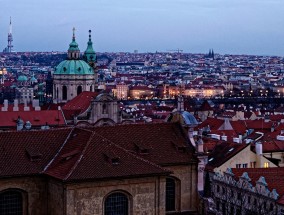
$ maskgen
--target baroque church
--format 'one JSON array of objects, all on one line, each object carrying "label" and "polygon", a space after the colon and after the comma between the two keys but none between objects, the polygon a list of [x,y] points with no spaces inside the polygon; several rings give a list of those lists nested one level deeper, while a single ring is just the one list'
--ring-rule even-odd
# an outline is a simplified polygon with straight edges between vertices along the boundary
[{"label": "baroque church", "polygon": [[[118,215],[176,215],[181,214],[186,215],[197,214],[199,203],[198,193],[199,159],[196,148],[192,143],[192,133],[189,128],[193,127],[196,120],[188,113],[183,110],[182,102],[178,102],[180,107],[178,112],[169,117],[168,122],[152,124],[131,124],[123,123],[120,117],[115,99],[109,94],[96,92],[97,85],[96,56],[92,46],[91,32],[89,32],[88,48],[84,53],[83,60],[80,59],[80,51],[75,39],[75,30],[68,51],[68,59],[59,64],[53,74],[54,82],[54,94],[53,99],[55,103],[67,103],[62,107],[66,120],[75,120],[75,125],[45,130],[36,130],[6,131],[0,132],[0,215],[7,215]],[[84,126],[78,125],[85,122]]]},{"label": "baroque church", "polygon": [[89,30],[89,38],[88,45],[83,57],[84,60],[80,59],[80,50],[75,38],[75,28],[73,28],[73,34],[72,41],[69,46],[67,57],[67,60],[62,61],[55,69],[53,76],[54,87],[53,94],[53,103],[60,103],[69,101],[84,91],[94,92],[97,87],[98,79],[96,68],[96,56],[95,52],[93,48],[91,37],[91,30]]},{"label": "baroque church", "polygon": [[96,54],[93,48],[93,44],[91,36],[91,30],[89,30],[89,39],[87,44],[87,48],[84,52],[83,59],[80,59],[80,50],[75,37],[75,28],[73,28],[73,34],[72,41],[69,45],[67,59],[61,62],[55,69],[53,76],[53,103],[65,103],[62,109],[65,113],[67,123],[71,124],[84,123],[91,125],[101,126],[102,125],[114,125],[121,122],[117,105],[117,101],[109,94],[104,92],[98,93],[98,75],[96,65]]}]

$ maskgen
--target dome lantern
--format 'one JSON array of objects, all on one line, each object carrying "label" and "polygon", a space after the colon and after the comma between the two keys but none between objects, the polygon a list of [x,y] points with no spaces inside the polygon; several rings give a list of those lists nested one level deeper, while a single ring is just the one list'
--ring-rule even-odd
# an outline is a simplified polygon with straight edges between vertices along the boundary
[{"label": "dome lantern", "polygon": [[68,54],[68,59],[70,60],[74,60],[79,59],[80,55],[80,51],[77,43],[75,39],[75,28],[73,28],[73,34],[72,41],[69,45]]}]

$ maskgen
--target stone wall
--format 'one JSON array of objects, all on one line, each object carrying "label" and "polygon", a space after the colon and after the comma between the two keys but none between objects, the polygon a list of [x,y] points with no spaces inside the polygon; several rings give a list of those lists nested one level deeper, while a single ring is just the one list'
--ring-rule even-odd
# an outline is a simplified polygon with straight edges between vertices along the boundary
[{"label": "stone wall", "polygon": [[64,204],[64,187],[62,183],[61,182],[50,179],[48,182],[48,202],[48,214],[51,215],[61,215],[65,214],[64,209],[65,211]]},{"label": "stone wall", "polygon": [[195,164],[193,165],[185,165],[181,166],[165,167],[168,169],[172,171],[174,173],[170,175],[179,180],[180,180],[180,202],[179,205],[177,201],[177,204],[176,209],[182,211],[197,211],[198,205],[197,181],[197,165]]},{"label": "stone wall", "polygon": [[165,215],[165,177],[147,177],[148,178],[114,180],[110,181],[93,182],[72,184],[67,185],[66,196],[66,205],[67,209],[66,214],[83,215],[100,215],[104,213],[104,201],[107,196],[111,193],[115,191],[120,191],[128,195],[129,199],[130,207],[130,215]]}]

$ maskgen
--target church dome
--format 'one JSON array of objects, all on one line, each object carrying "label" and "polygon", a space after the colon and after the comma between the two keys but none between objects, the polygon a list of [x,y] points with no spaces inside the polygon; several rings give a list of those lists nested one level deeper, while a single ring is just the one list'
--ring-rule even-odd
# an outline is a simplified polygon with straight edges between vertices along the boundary
[{"label": "church dome", "polygon": [[81,60],[64,60],[55,68],[54,75],[90,75],[94,74],[93,70],[85,61]]},{"label": "church dome", "polygon": [[194,127],[198,125],[198,122],[194,116],[190,113],[186,111],[177,111],[172,113],[166,118],[166,122],[178,122],[185,126]]},{"label": "church dome", "polygon": [[22,82],[28,81],[28,78],[24,75],[22,75],[18,77],[17,81]]},{"label": "church dome", "polygon": [[190,113],[186,111],[182,111],[182,112],[181,114],[186,125],[194,126],[198,125],[198,123],[195,117]]}]

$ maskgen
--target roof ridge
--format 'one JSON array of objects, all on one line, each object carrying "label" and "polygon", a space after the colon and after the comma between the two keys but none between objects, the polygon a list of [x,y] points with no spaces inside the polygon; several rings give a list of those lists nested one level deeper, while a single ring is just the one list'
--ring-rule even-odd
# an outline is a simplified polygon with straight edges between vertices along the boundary
[{"label": "roof ridge", "polygon": [[133,157],[149,164],[153,166],[162,170],[171,173],[169,172],[172,172],[167,169],[163,168],[159,165],[148,160],[144,159],[141,157],[134,154],[130,152],[124,148],[113,142],[101,135],[96,133],[96,135],[97,135],[103,138],[111,144],[123,151],[129,155]]},{"label": "roof ridge", "polygon": [[72,127],[71,131],[70,132],[64,142],[61,146],[57,153],[56,154],[44,168],[42,172],[40,173],[44,173],[53,162],[58,156],[60,153],[62,149],[63,149],[67,142],[73,132],[75,128],[76,127]]},{"label": "roof ridge", "polygon": [[69,127],[60,127],[58,128],[43,129],[39,129],[23,130],[18,131],[14,130],[8,130],[0,131],[0,133],[23,133],[27,132],[25,133],[32,132],[45,132],[52,131],[63,130],[67,130],[71,128]]},{"label": "roof ridge", "polygon": [[93,137],[95,134],[95,132],[87,131],[90,132],[91,132],[91,134],[88,141],[87,142],[79,158],[73,166],[70,171],[67,175],[63,180],[67,180],[72,174],[77,167],[81,161],[83,157],[84,153],[85,155],[86,150],[90,144],[92,139],[93,139]]}]

